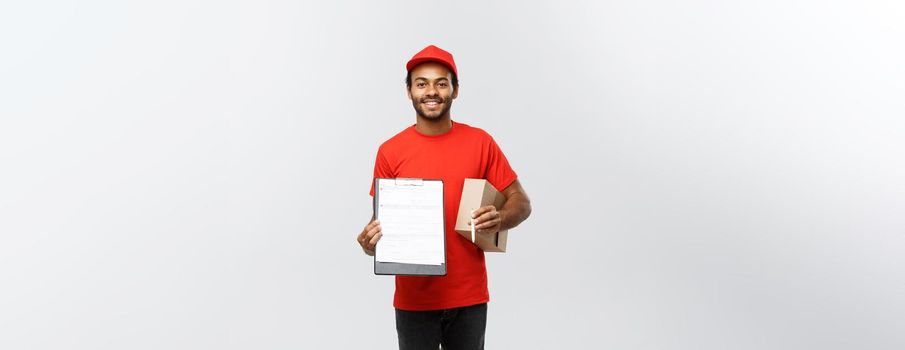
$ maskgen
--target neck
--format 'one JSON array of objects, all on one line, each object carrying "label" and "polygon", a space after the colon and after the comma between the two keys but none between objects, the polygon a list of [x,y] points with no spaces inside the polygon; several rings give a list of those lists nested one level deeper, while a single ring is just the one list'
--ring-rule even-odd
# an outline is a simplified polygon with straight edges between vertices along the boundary
[{"label": "neck", "polygon": [[441,117],[436,119],[428,119],[418,115],[415,127],[418,132],[425,135],[433,136],[443,134],[447,132],[451,129],[452,125],[449,114],[448,113]]}]

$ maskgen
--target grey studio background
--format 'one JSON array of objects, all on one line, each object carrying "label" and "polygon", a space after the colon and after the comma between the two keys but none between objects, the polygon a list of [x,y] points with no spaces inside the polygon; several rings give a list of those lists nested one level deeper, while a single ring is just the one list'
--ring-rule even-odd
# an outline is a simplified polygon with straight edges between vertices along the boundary
[{"label": "grey studio background", "polygon": [[511,233],[508,254],[488,254],[491,298],[486,346],[490,349],[903,349],[905,321],[905,98],[905,5],[896,1],[755,1],[441,2],[391,1],[329,2],[266,1],[229,2],[192,0],[153,2],[89,1],[8,1],[0,8],[0,349],[395,349],[392,278],[376,276],[354,239],[370,216],[369,186],[377,145],[416,120],[403,86],[405,60],[430,43],[455,54],[462,86],[452,119],[486,129],[498,140],[533,201],[533,217]]}]

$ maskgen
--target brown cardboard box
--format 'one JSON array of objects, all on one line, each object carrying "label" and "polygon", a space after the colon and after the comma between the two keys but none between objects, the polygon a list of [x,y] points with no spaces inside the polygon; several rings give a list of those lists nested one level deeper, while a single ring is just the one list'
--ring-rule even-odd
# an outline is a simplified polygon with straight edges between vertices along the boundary
[{"label": "brown cardboard box", "polygon": [[476,237],[472,237],[472,231],[469,225],[471,218],[471,211],[487,205],[494,205],[499,211],[506,199],[503,194],[499,192],[487,181],[483,179],[465,179],[456,223],[455,230],[464,237],[477,245],[486,252],[505,252],[507,239],[507,231],[505,230],[492,234],[475,234]]}]

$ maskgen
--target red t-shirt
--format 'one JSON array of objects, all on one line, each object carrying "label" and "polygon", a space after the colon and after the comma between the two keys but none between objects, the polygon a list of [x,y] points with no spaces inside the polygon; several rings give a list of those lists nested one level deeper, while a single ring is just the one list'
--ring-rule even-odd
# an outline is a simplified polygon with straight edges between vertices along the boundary
[{"label": "red t-shirt", "polygon": [[[419,133],[412,125],[385,142],[379,147],[374,168],[374,178],[411,178],[442,179],[444,183],[444,192],[447,276],[396,276],[396,288],[393,306],[399,309],[416,311],[444,309],[474,305],[489,301],[484,251],[457,233],[454,228],[465,178],[487,179],[496,189],[502,191],[515,181],[517,177],[503,153],[490,135],[483,130],[453,121],[451,129],[442,135],[430,136]],[[372,180],[370,196],[375,193]]]}]

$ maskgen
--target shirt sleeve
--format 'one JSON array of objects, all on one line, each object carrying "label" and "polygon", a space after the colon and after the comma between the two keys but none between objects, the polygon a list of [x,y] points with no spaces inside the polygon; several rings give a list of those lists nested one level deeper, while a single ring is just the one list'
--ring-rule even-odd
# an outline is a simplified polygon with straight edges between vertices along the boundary
[{"label": "shirt sleeve", "polygon": [[488,148],[488,161],[484,176],[497,190],[501,192],[513,183],[517,178],[517,174],[511,167],[503,152],[492,137],[490,137]]},{"label": "shirt sleeve", "polygon": [[393,173],[392,169],[389,164],[383,151],[382,148],[378,150],[375,162],[374,170],[373,175],[371,182],[370,192],[370,196],[374,197],[374,185],[377,178],[394,178],[396,177]]}]

